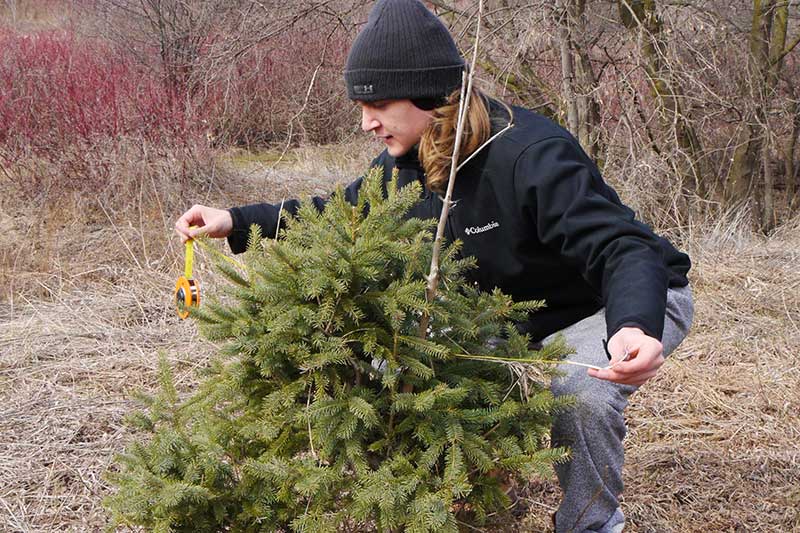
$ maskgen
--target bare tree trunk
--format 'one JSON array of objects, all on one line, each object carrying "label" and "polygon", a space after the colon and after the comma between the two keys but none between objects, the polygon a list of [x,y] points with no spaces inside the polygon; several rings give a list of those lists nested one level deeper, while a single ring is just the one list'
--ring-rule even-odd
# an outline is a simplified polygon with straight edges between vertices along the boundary
[{"label": "bare tree trunk", "polygon": [[763,154],[762,158],[764,177],[764,192],[761,222],[761,229],[765,234],[773,229],[775,224],[774,193],[774,179],[770,162],[770,138],[768,135],[766,145],[762,148]]},{"label": "bare tree trunk", "polygon": [[575,88],[575,75],[572,50],[571,21],[569,10],[568,0],[564,0],[559,6],[559,42],[562,76],[562,95],[567,127],[574,135],[578,135],[579,126],[578,107]]},{"label": "bare tree trunk", "polygon": [[752,98],[754,109],[747,114],[745,127],[741,129],[737,140],[729,178],[728,201],[750,203],[758,189],[758,163],[763,145],[762,138],[766,118],[767,74],[770,59],[769,42],[770,29],[774,12],[772,8],[774,0],[754,0],[751,29],[749,41],[750,51],[748,58],[749,88],[745,88],[745,98]]},{"label": "bare tree trunk", "polygon": [[800,203],[796,197],[798,192],[797,171],[797,167],[795,164],[795,154],[798,138],[800,135],[800,103],[796,99],[791,103],[790,110],[792,117],[792,126],[790,136],[784,149],[784,162],[787,202],[789,213],[792,214]]},{"label": "bare tree trunk", "polygon": [[684,92],[670,72],[665,60],[665,47],[661,39],[662,22],[658,15],[656,0],[618,0],[618,6],[623,23],[629,28],[641,31],[641,51],[645,64],[645,69],[658,111],[662,128],[670,137],[674,137],[675,145],[684,157],[678,165],[684,186],[695,191],[699,196],[707,197],[714,187],[710,182],[712,173],[706,160],[700,138],[687,115],[683,102]]},{"label": "bare tree trunk", "polygon": [[[457,174],[464,126],[467,121],[475,69],[480,41],[480,33],[483,10],[483,1],[479,0],[475,38],[472,60],[469,70],[462,73],[462,83],[454,143],[447,187],[433,245],[431,264],[426,286],[426,301],[432,302],[437,292],[440,279],[439,258],[448,219],[449,210],[452,204],[452,195]],[[426,338],[430,316],[426,313],[421,317],[419,331],[421,337]],[[479,146],[478,150],[484,148]]]},{"label": "bare tree trunk", "polygon": [[557,11],[559,32],[558,37],[562,74],[562,93],[563,105],[566,115],[568,129],[575,135],[590,158],[596,159],[600,142],[598,125],[600,119],[599,106],[595,96],[597,82],[586,47],[584,36],[588,33],[585,18],[586,0],[560,0]]},{"label": "bare tree trunk", "polygon": [[[768,231],[774,223],[774,180],[771,172],[769,143],[765,144],[764,139],[769,137],[769,118],[785,53],[788,24],[788,3],[775,0],[754,0],[753,14],[750,37],[750,55],[748,59],[748,71],[754,99],[754,108],[748,120],[748,127],[743,129],[734,156],[730,178],[733,196],[732,201],[750,202],[754,195],[758,196],[763,210],[760,214],[761,230]],[[763,190],[759,188],[758,168],[763,168],[764,176]]]},{"label": "bare tree trunk", "polygon": [[589,30],[585,15],[587,0],[573,0],[570,5],[573,31],[573,37],[572,42],[576,58],[575,69],[577,82],[578,98],[579,127],[578,134],[580,142],[590,158],[596,159],[599,152],[602,141],[600,134],[602,130],[598,127],[600,122],[600,108],[596,94],[598,87],[598,81],[591,63],[589,48],[593,44],[588,41]]},{"label": "bare tree trunk", "polygon": [[[766,84],[767,91],[765,104],[768,108],[775,98],[786,45],[788,26],[788,2],[779,2],[774,7],[774,16],[771,26],[769,45],[769,66]],[[762,230],[766,233],[774,227],[776,220],[774,202],[774,181],[771,170],[772,136],[766,117],[765,124],[767,135],[767,145],[762,151],[765,176],[764,191],[764,207],[765,211],[762,218]]]},{"label": "bare tree trunk", "polygon": [[600,122],[600,111],[597,99],[594,95],[598,83],[588,55],[584,47],[580,46],[576,49],[577,55],[576,72],[580,97],[578,99],[579,128],[578,132],[580,142],[591,159],[596,159],[602,142],[600,135],[601,130],[598,126]]}]

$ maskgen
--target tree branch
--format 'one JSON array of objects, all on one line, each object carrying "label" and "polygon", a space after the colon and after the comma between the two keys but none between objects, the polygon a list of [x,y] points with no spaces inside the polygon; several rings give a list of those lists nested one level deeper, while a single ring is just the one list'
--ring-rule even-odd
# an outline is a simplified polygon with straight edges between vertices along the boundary
[{"label": "tree branch", "polygon": [[[480,37],[480,30],[483,11],[483,1],[479,0],[477,24],[473,54],[469,72],[462,75],[462,86],[459,104],[457,125],[447,190],[443,202],[442,212],[439,219],[433,250],[430,271],[427,279],[426,300],[431,302],[435,296],[440,278],[439,267],[439,261],[445,228],[447,222],[458,165],[464,124],[467,119]],[[420,325],[420,335],[425,338],[429,321],[429,315],[425,314],[422,319]]]},{"label": "tree branch", "polygon": [[800,34],[788,45],[787,45],[785,49],[778,55],[773,64],[780,62],[784,57],[793,51],[793,49],[797,47],[800,42]]}]

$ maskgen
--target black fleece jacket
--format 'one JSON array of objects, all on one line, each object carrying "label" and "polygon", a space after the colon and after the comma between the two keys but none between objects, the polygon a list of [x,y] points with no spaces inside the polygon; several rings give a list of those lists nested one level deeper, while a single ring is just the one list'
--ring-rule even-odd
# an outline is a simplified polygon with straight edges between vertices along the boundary
[{"label": "black fleece jacket", "polygon": [[[598,169],[568,132],[537,113],[514,107],[514,127],[500,136],[458,172],[447,227],[447,238],[463,241],[463,255],[476,257],[478,268],[470,275],[483,291],[497,287],[517,300],[545,299],[547,307],[517,327],[537,341],[605,307],[608,337],[624,326],[636,326],[659,340],[663,332],[667,287],[686,286],[690,259],[634,217],[632,210],[622,204],[616,192],[603,181]],[[235,253],[245,250],[249,225],[260,224],[265,235],[275,235],[278,213],[278,205],[258,204],[230,209],[235,227],[228,242]],[[414,151],[396,159],[384,151],[372,164],[383,166],[385,179],[390,179],[393,167],[398,167],[400,186],[418,180],[424,184],[424,174]],[[421,199],[408,215],[422,218],[439,217],[443,205],[439,196],[425,188]],[[358,179],[345,189],[346,199],[355,203],[362,180]],[[300,204],[295,200],[284,202],[283,211],[294,214]],[[324,198],[311,199],[320,210],[324,208]]]}]

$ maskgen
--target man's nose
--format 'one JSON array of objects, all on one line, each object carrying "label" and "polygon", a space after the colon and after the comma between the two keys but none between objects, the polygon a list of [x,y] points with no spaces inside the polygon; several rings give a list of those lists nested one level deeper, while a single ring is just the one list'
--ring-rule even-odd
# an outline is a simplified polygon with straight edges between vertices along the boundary
[{"label": "man's nose", "polygon": [[363,132],[369,132],[375,130],[380,124],[379,122],[365,106],[362,110],[362,120],[361,125]]}]

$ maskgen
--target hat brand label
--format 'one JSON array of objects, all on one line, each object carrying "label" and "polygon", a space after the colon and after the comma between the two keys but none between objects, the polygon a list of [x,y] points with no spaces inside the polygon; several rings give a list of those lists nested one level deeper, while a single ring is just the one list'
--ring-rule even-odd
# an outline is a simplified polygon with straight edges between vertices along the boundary
[{"label": "hat brand label", "polygon": [[354,85],[353,90],[355,94],[360,95],[367,95],[374,94],[374,88],[372,84],[366,85]]}]

